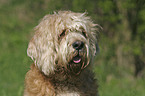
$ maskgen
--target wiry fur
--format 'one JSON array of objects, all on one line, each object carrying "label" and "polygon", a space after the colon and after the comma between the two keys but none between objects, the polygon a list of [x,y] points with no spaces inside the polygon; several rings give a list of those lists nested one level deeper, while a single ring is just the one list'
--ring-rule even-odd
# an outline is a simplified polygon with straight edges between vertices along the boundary
[{"label": "wiry fur", "polygon": [[[33,61],[34,59],[34,64],[32,64],[31,69],[26,75],[25,84],[25,89],[24,96],[96,96],[98,92],[97,91],[97,87],[96,82],[93,75],[91,67],[92,62],[97,50],[96,44],[97,42],[97,30],[96,26],[98,26],[99,25],[93,23],[90,18],[85,15],[85,13],[76,13],[69,11],[60,11],[57,13],[52,14],[54,15],[46,15],[41,21],[39,25],[35,27],[35,34],[31,40],[28,47],[27,52],[28,56],[32,58]],[[84,43],[84,46],[82,50],[75,50],[72,45],[75,41],[80,41]],[[81,57],[81,63],[77,64],[73,64],[72,62],[73,58],[78,55]]]}]

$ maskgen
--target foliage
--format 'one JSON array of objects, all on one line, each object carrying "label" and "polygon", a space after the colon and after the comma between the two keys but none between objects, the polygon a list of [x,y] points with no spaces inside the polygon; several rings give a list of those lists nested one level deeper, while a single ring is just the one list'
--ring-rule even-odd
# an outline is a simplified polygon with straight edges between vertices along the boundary
[{"label": "foliage", "polygon": [[[103,31],[100,34],[99,42],[100,48],[100,52],[96,57],[94,70],[96,73],[96,78],[98,78],[100,96],[144,96],[145,84],[144,80],[145,72],[143,69],[145,65],[145,26],[144,28],[145,22],[145,4],[144,0],[91,0],[34,0],[17,0],[0,0],[0,19],[1,17],[0,26],[0,65],[1,63],[0,72],[0,96],[22,96],[24,87],[24,78],[26,73],[29,69],[29,67],[32,62],[27,56],[26,51],[28,42],[30,38],[33,33],[31,33],[33,29],[38,23],[39,20],[46,14],[50,14],[54,11],[61,10],[71,10],[77,12],[87,12],[91,17],[94,21],[94,22],[99,24],[103,27]],[[143,76],[139,78],[134,78],[134,74],[137,76]]]}]

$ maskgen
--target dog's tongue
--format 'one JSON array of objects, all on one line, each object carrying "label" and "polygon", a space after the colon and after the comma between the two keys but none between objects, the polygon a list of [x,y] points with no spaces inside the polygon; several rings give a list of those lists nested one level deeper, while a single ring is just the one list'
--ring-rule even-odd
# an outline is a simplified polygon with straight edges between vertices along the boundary
[{"label": "dog's tongue", "polygon": [[80,63],[81,61],[81,57],[77,56],[73,58],[73,62],[76,63]]}]

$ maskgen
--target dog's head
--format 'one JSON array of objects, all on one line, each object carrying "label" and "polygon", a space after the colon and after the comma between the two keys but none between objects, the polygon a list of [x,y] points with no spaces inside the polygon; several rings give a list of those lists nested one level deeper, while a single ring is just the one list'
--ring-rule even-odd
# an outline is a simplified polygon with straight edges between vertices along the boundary
[{"label": "dog's head", "polygon": [[97,30],[96,26],[98,26],[99,25],[93,23],[90,18],[85,15],[85,13],[76,13],[69,11],[60,11],[57,13],[52,14],[54,15],[47,15],[43,18],[38,26],[36,26],[35,30],[35,34],[31,40],[28,47],[27,52],[28,56],[32,58],[32,59],[41,71],[46,75],[52,74],[58,70],[66,70],[69,72],[77,74],[83,69],[89,65],[96,53],[98,48],[97,43]]}]

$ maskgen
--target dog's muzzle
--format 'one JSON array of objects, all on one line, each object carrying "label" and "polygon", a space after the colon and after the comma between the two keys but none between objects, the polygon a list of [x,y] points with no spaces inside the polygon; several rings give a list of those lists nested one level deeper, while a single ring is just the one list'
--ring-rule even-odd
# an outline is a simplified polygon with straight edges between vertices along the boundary
[{"label": "dog's muzzle", "polygon": [[77,64],[81,62],[82,60],[80,53],[83,49],[84,47],[84,43],[81,41],[75,41],[72,45],[75,50],[76,52],[77,50],[77,54],[74,58],[73,56],[73,60],[74,64]]},{"label": "dog's muzzle", "polygon": [[85,57],[84,53],[85,55],[84,51],[85,47],[84,49],[84,42],[82,41],[75,41],[72,45],[72,46],[75,50],[75,54],[69,64],[68,67],[70,69],[71,73],[78,75],[81,71],[81,70],[85,68],[87,64],[85,66],[85,60],[86,62]]}]

